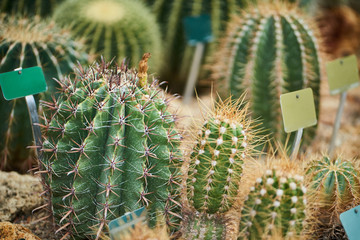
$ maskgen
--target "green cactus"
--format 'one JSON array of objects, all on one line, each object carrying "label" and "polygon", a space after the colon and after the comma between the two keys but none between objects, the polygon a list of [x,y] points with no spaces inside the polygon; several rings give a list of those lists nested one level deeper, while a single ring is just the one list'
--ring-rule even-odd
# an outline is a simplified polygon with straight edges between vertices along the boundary
[{"label": "green cactus", "polygon": [[306,189],[303,183],[303,177],[299,175],[294,175],[280,174],[280,171],[273,169],[268,169],[264,175],[256,180],[255,185],[251,187],[250,191],[242,207],[239,232],[239,239],[268,239],[271,237],[278,236],[272,239],[280,239],[283,237],[295,237],[300,235],[304,227],[306,200]]},{"label": "green cactus", "polygon": [[[48,93],[54,93],[58,84],[51,78],[55,78],[61,79],[64,75],[69,74],[77,60],[83,61],[86,57],[79,53],[82,48],[82,43],[71,40],[69,34],[65,31],[48,22],[40,22],[38,18],[31,18],[27,19],[23,18],[3,17],[0,20],[1,27],[0,32],[0,73],[7,72],[20,67],[24,68],[36,66],[41,66],[44,72],[48,87]],[[27,162],[32,160],[32,150],[25,148],[32,145],[32,134],[27,107],[24,99],[18,99],[10,101],[5,100],[1,94],[0,99],[0,162],[1,169],[23,171],[28,169]],[[49,94],[43,94],[42,99],[49,99]]]},{"label": "green cactus", "polygon": [[99,57],[101,55],[109,60],[114,58],[118,61],[122,61],[123,58],[129,58],[130,62],[130,66],[134,67],[138,63],[145,52],[149,52],[153,55],[150,64],[152,71],[157,71],[162,58],[161,37],[160,31],[154,16],[150,12],[145,5],[138,1],[128,0],[80,0],[76,1],[68,0],[59,6],[55,12],[54,17],[55,21],[61,25],[70,27],[74,36],[85,38],[87,47],[89,53]]},{"label": "green cactus", "polygon": [[340,213],[347,210],[353,206],[360,203],[360,178],[359,176],[360,172],[358,167],[351,161],[343,160],[339,158],[331,160],[329,157],[325,156],[321,159],[315,160],[310,163],[307,168],[307,175],[314,191],[316,193],[314,201],[318,203],[323,215],[327,214],[333,217],[337,221],[338,221]]},{"label": "green cactus", "polygon": [[[168,82],[171,89],[173,89],[177,92],[182,91],[188,76],[194,52],[194,47],[187,46],[183,23],[183,18],[189,16],[194,16],[204,14],[208,14],[211,16],[212,26],[212,31],[215,41],[221,37],[226,28],[227,23],[232,15],[238,12],[240,7],[244,5],[245,0],[211,0],[213,1],[203,0],[198,1],[192,0],[142,0],[149,5],[156,16],[158,21],[161,25],[165,51],[165,60],[160,72],[161,79]],[[216,43],[212,43],[207,47],[205,55],[207,56],[216,49]]]},{"label": "green cactus", "polygon": [[36,15],[44,17],[49,16],[51,15],[54,10],[56,5],[62,1],[63,0],[2,0],[0,4],[0,11],[3,12],[14,14],[22,14],[27,16]]},{"label": "green cactus", "polygon": [[115,67],[103,62],[84,71],[80,69],[75,79],[69,79],[64,83],[62,96],[59,100],[45,106],[55,113],[48,116],[48,124],[45,128],[45,137],[42,150],[44,154],[42,165],[48,172],[45,178],[51,199],[50,205],[57,224],[70,235],[80,238],[91,237],[94,228],[98,229],[97,238],[105,224],[129,211],[132,211],[142,206],[147,206],[152,225],[160,216],[171,226],[178,221],[177,184],[179,156],[178,144],[180,136],[174,128],[175,116],[167,112],[168,101],[155,80],[150,86],[145,82],[142,88],[137,83],[147,78],[146,69],[146,56],[140,64],[139,74],[125,66]]},{"label": "green cactus", "polygon": [[[262,123],[261,128],[265,129],[264,134],[268,134],[272,138],[285,143],[286,135],[282,125],[280,103],[279,98],[281,94],[309,87],[313,90],[316,109],[316,113],[319,114],[320,82],[320,53],[316,37],[316,32],[306,21],[305,17],[299,14],[295,8],[290,8],[284,3],[263,3],[254,8],[249,8],[243,16],[234,18],[230,26],[227,36],[224,40],[218,54],[214,56],[213,75],[218,84],[218,90],[225,95],[231,94],[236,98],[240,96],[246,91],[251,107],[252,116],[256,119],[260,118]],[[307,143],[315,136],[316,127],[305,129],[303,142]],[[295,136],[293,132],[290,144]]]}]

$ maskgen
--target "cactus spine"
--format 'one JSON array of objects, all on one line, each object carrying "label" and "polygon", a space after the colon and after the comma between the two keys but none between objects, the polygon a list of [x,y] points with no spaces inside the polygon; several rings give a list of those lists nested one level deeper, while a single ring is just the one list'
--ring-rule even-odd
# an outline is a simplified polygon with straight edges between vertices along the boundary
[{"label": "cactus spine", "polygon": [[43,17],[48,16],[53,12],[55,7],[61,0],[2,0],[0,4],[0,11],[3,12],[14,14],[22,14],[26,16],[36,15],[41,16]]},{"label": "cactus spine", "polygon": [[[93,228],[98,229],[97,238],[107,222],[142,206],[147,206],[152,222],[162,216],[168,225],[173,225],[177,220],[177,187],[179,154],[177,146],[180,136],[174,129],[175,119],[167,110],[168,106],[163,92],[159,89],[156,80],[151,84],[146,83],[143,88],[137,86],[139,79],[135,71],[128,70],[126,66],[114,67],[108,64],[103,63],[92,67],[85,71],[80,69],[76,79],[69,79],[64,83],[62,97],[57,101],[46,106],[55,113],[49,117],[43,146],[44,156],[43,166],[47,169],[47,188],[51,199],[50,203],[56,222],[70,235],[80,238],[89,237]],[[148,60],[143,59],[141,65]]]},{"label": "cactus spine", "polygon": [[[56,82],[51,79],[55,77],[60,79],[71,71],[77,59],[83,61],[85,57],[79,54],[83,44],[71,40],[67,32],[58,28],[51,23],[47,22],[40,22],[38,18],[31,19],[7,17],[0,18],[1,27],[0,34],[0,73],[7,72],[20,67],[25,68],[34,66],[38,66],[42,67],[47,81],[49,92],[54,93],[58,86]],[[32,133],[26,104],[24,99],[19,99],[7,101],[0,95],[0,108],[1,112],[0,119],[1,124],[0,131],[0,168],[10,170],[24,170],[24,163],[31,158],[31,151],[25,147],[32,145]]]},{"label": "cactus spine", "polygon": [[224,220],[227,212],[231,210],[237,198],[240,181],[242,174],[242,166],[245,160],[249,158],[252,154],[253,142],[253,134],[250,124],[251,122],[246,120],[247,113],[246,108],[240,111],[230,99],[218,105],[215,110],[207,119],[203,125],[196,138],[196,143],[193,147],[189,159],[190,164],[186,181],[187,197],[190,209],[194,209],[198,214],[189,215],[188,213],[184,212],[185,217],[188,221],[184,221],[185,229],[191,229],[191,233],[199,239],[222,239],[227,233],[225,230],[226,221]]},{"label": "cactus spine", "polygon": [[[298,13],[295,8],[291,8],[282,3],[262,3],[256,8],[249,8],[243,16],[234,18],[224,39],[219,54],[214,57],[214,78],[222,83],[218,85],[226,87],[218,89],[226,95],[231,94],[236,98],[247,91],[247,96],[251,105],[251,110],[253,117],[262,119],[261,127],[265,129],[265,132],[275,139],[285,141],[286,135],[283,130],[279,100],[281,94],[309,87],[313,89],[317,114],[319,110],[320,84],[320,54],[316,36],[316,32],[303,16]],[[311,140],[315,133],[316,127],[305,129],[304,136],[304,142]]]},{"label": "cactus spine", "polygon": [[321,159],[315,160],[310,163],[307,169],[308,178],[311,183],[315,193],[313,202],[317,202],[321,211],[321,215],[327,215],[327,217],[331,217],[329,222],[335,222],[339,220],[339,214],[342,212],[347,210],[353,206],[360,203],[360,179],[359,175],[360,173],[359,169],[354,162],[345,160],[339,158],[332,160],[329,157],[325,156]]},{"label": "cactus spine", "polygon": [[160,31],[154,17],[142,3],[138,1],[126,0],[80,0],[76,1],[68,0],[58,7],[54,15],[55,21],[63,26],[69,26],[72,30],[73,35],[79,37],[84,37],[86,40],[86,44],[89,52],[96,55],[100,59],[100,54],[106,59],[110,59],[114,58],[120,61],[125,57],[130,59],[131,66],[134,67],[140,60],[143,53],[148,52],[152,53],[152,58],[149,63],[152,71],[156,71],[161,62],[161,40]]},{"label": "cactus spine", "polygon": [[[229,20],[231,15],[238,12],[238,8],[244,5],[242,0],[214,0],[210,1],[204,0],[197,1],[193,0],[142,0],[150,5],[157,18],[158,22],[161,24],[165,51],[165,60],[160,73],[162,80],[169,82],[170,87],[179,91],[183,88],[187,78],[194,52],[194,48],[187,45],[182,21],[184,17],[205,14],[210,14],[212,23],[212,32],[215,38],[215,39],[219,38],[226,28],[226,24]],[[208,55],[215,49],[215,42],[208,47],[206,55]]]}]

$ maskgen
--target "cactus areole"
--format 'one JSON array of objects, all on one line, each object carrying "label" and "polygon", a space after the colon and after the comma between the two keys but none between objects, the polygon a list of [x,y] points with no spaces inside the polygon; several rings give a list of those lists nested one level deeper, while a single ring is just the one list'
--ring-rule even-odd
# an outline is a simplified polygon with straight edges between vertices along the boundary
[{"label": "cactus areole", "polygon": [[50,205],[55,221],[60,227],[58,231],[65,230],[66,234],[79,238],[98,238],[106,223],[128,212],[147,205],[151,221],[162,219],[171,225],[176,221],[178,204],[176,200],[178,184],[178,173],[179,153],[177,148],[180,136],[175,129],[175,118],[167,111],[168,101],[156,81],[143,87],[138,86],[139,78],[135,70],[130,70],[125,66],[112,66],[103,62],[84,71],[81,66],[75,79],[67,79],[63,84],[61,98],[51,103],[46,101],[43,105],[54,113],[47,117],[47,124],[44,128],[43,157],[42,164],[43,174],[50,199]]}]

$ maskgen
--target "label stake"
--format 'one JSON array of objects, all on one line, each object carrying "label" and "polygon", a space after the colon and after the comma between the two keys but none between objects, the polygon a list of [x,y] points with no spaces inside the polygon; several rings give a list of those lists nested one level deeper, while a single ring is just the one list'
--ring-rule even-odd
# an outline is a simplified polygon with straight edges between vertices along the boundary
[{"label": "label stake", "polygon": [[297,156],[300,146],[301,140],[303,133],[303,128],[301,128],[296,132],[295,139],[295,140],[293,144],[291,156],[291,160],[295,160]]}]

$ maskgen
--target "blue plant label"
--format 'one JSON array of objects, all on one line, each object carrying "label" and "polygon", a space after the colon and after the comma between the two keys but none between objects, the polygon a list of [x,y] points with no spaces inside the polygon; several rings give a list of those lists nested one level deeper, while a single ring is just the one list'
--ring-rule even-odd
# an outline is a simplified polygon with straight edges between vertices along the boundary
[{"label": "blue plant label", "polygon": [[185,17],[183,20],[185,31],[186,37],[189,45],[193,46],[197,44],[199,42],[211,42],[213,39],[211,24],[211,19],[209,15],[199,15],[201,16],[197,16]]},{"label": "blue plant label", "polygon": [[340,215],[340,219],[342,224],[349,239],[350,240],[359,240],[360,238],[360,205],[347,211],[341,214]]},{"label": "blue plant label", "polygon": [[43,72],[41,67],[33,67],[22,69],[17,69],[13,71],[0,74],[0,86],[2,90],[5,99],[10,100],[40,93],[46,91],[47,87],[45,79]]},{"label": "blue plant label", "polygon": [[129,212],[120,217],[109,222],[109,227],[110,235],[112,240],[120,240],[121,234],[122,234],[130,229],[129,228],[133,227],[138,223],[142,223],[146,224],[147,220],[147,212],[145,207],[136,210],[132,212]]}]

